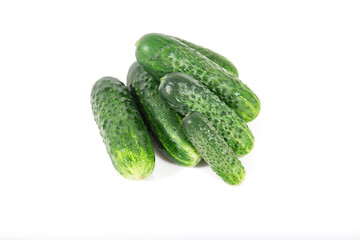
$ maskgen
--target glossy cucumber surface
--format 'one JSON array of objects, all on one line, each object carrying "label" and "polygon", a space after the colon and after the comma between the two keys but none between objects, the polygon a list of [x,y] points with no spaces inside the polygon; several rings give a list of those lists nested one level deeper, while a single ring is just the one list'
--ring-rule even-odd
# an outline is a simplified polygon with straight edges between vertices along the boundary
[{"label": "glossy cucumber surface", "polygon": [[213,51],[212,50],[201,46],[187,41],[176,37],[174,37],[178,40],[184,43],[188,46],[192,48],[200,53],[205,56],[212,61],[216,63],[237,77],[238,77],[238,71],[234,64],[229,60],[225,57],[218,53]]}]

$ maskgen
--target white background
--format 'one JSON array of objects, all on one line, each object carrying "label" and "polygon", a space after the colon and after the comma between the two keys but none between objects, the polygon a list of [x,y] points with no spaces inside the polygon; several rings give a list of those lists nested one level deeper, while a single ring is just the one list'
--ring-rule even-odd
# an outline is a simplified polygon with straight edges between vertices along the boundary
[{"label": "white background", "polygon": [[[0,239],[267,239],[360,239],[360,113],[360,2],[354,1],[151,1],[0,1]],[[125,82],[128,68],[135,60],[135,43],[143,34],[157,32],[177,36],[212,49],[228,57],[239,68],[240,78],[261,98],[262,110],[258,118],[249,124],[256,138],[255,149],[248,155],[241,159],[247,171],[247,177],[241,185],[233,187],[226,184],[205,164],[192,168],[180,167],[157,155],[154,173],[145,180],[133,182],[125,179],[113,168],[92,115],[90,103],[90,92],[92,84],[101,77],[111,75]]]}]

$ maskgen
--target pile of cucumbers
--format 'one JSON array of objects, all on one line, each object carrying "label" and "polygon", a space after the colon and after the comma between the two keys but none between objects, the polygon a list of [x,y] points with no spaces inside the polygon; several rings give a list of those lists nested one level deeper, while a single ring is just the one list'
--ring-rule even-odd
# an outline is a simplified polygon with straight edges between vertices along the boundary
[{"label": "pile of cucumbers", "polygon": [[161,152],[167,157],[179,165],[188,167],[195,166],[203,159],[209,164],[213,171],[217,174],[227,183],[233,185],[239,184],[245,178],[245,170],[239,159],[251,151],[254,145],[254,137],[246,123],[256,118],[260,110],[260,102],[257,96],[243,83],[238,78],[237,68],[226,58],[210,50],[178,38],[162,34],[152,33],[143,36],[136,44],[136,56],[137,62],[133,63],[128,72],[126,86],[116,78],[110,77],[104,77],[100,79],[93,85],[91,93],[91,103],[94,116],[109,155],[116,170],[123,176],[128,179],[136,180],[145,178],[151,174],[155,165],[155,156],[150,135]]}]

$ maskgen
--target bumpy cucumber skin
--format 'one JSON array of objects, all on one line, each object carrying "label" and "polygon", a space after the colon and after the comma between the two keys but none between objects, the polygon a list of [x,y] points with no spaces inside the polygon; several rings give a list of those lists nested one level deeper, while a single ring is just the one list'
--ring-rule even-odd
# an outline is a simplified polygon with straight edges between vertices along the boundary
[{"label": "bumpy cucumber skin", "polygon": [[176,72],[183,72],[193,77],[206,86],[231,108],[246,122],[248,122],[256,118],[260,111],[260,101],[256,95],[243,83],[236,77],[197,51],[189,47],[180,41],[172,37],[160,34],[153,33],[145,35],[137,42],[136,57],[140,65],[150,74],[159,79],[169,73]]},{"label": "bumpy cucumber skin", "polygon": [[233,151],[239,156],[243,156],[250,152],[254,145],[254,138],[252,133],[245,122],[230,108],[206,87],[190,76],[183,73],[170,73],[161,79],[159,90],[160,94],[172,108],[184,116],[191,112],[195,111],[204,115],[216,128]]},{"label": "bumpy cucumber skin", "polygon": [[153,171],[155,163],[155,158],[153,149],[147,129],[126,86],[116,78],[110,77],[103,77],[93,85],[91,93],[91,103],[94,116],[109,155],[116,170],[123,176],[128,179],[135,180],[142,179],[150,175]]},{"label": "bumpy cucumber skin", "polygon": [[158,90],[159,82],[149,75],[137,62],[133,63],[128,72],[127,79],[127,84],[143,117],[155,140],[160,149],[163,153],[165,155],[174,162],[182,166],[186,166],[188,167],[197,165],[201,161],[201,156],[187,138],[182,128],[181,121],[182,117],[172,109],[170,107],[161,97]]},{"label": "bumpy cucumber skin", "polygon": [[201,46],[176,37],[173,37],[176,39],[182,42],[191,48],[197,51],[208,58],[209,59],[222,67],[237,77],[239,76],[238,73],[238,71],[234,64],[229,60],[223,56],[207,48],[205,48]]},{"label": "bumpy cucumber skin", "polygon": [[223,179],[227,184],[236,185],[243,181],[246,174],[245,169],[236,155],[226,143],[223,138],[207,119],[201,114],[197,112],[192,112],[184,118],[182,122],[184,130],[188,138],[193,144],[203,157],[205,161],[209,164],[213,171]]}]

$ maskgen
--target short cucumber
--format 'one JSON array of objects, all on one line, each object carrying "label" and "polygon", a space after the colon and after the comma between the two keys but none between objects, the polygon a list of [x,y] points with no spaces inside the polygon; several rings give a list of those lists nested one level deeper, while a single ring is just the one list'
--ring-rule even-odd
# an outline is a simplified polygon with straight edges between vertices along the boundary
[{"label": "short cucumber", "polygon": [[151,174],[154,168],[154,164],[155,158],[153,149],[147,129],[137,109],[134,101],[125,85],[117,79],[112,77],[103,77],[93,85],[91,93],[91,103],[94,116],[109,155],[116,170],[123,176],[128,179],[136,180],[145,178]]},{"label": "short cucumber", "polygon": [[193,77],[209,88],[214,93],[240,116],[247,122],[251,121],[259,114],[260,108],[260,102],[257,96],[243,83],[235,76],[224,69],[197,51],[191,48],[182,42],[172,37],[160,34],[152,33],[144,36],[137,42],[136,57],[138,62],[145,70],[156,78],[160,78],[169,73],[176,72],[183,72]]},{"label": "short cucumber", "polygon": [[159,88],[160,94],[168,103],[172,108],[184,116],[193,111],[199,112],[205,116],[212,123],[235,153],[240,156],[246,155],[248,153],[252,150],[254,143],[254,138],[250,130],[245,122],[230,108],[213,93],[208,89],[193,78],[183,73],[171,73],[162,78]]},{"label": "short cucumber", "polygon": [[182,122],[186,135],[203,157],[205,161],[209,164],[213,171],[229,184],[234,185],[238,184],[243,181],[246,174],[243,166],[236,155],[226,143],[223,138],[209,121],[201,114],[197,112],[192,112],[184,118]]},{"label": "short cucumber", "polygon": [[200,155],[188,140],[182,128],[181,121],[182,117],[172,109],[170,107],[161,97],[158,90],[159,82],[150,75],[136,62],[129,69],[127,77],[127,84],[143,117],[155,140],[160,149],[168,158],[182,166],[194,166],[198,164],[201,159]]},{"label": "short cucumber", "polygon": [[203,46],[197,45],[195,44],[182,39],[175,37],[178,40],[182,42],[191,48],[197,51],[212,61],[216,63],[237,77],[238,77],[238,71],[234,64],[229,60],[223,56],[207,48],[201,47]]}]

